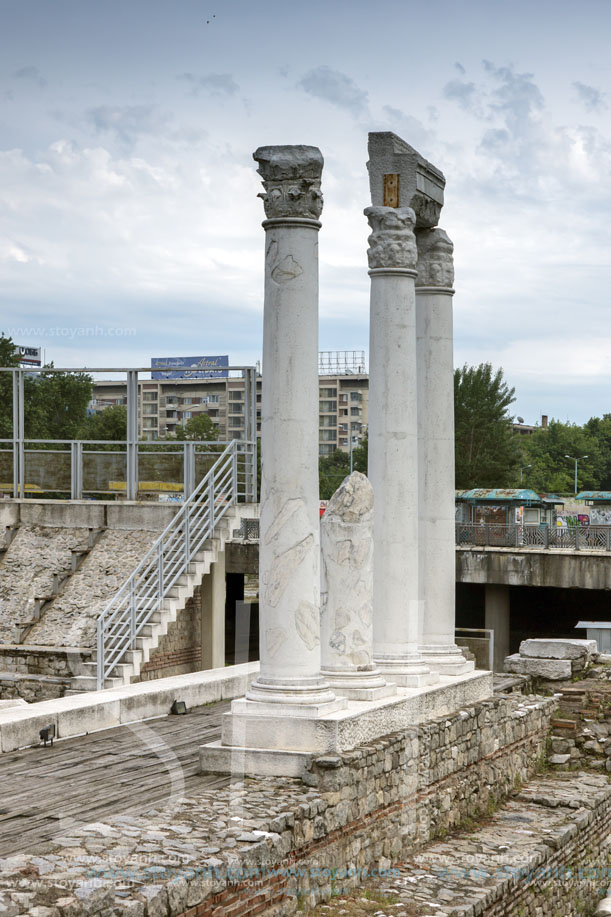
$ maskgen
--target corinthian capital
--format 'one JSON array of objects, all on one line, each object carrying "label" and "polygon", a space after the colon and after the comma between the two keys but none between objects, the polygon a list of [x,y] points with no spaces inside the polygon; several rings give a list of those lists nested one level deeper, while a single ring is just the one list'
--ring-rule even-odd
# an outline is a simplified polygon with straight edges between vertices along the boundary
[{"label": "corinthian capital", "polygon": [[300,218],[318,220],[322,211],[323,199],[320,188],[321,176],[324,160],[319,149],[311,146],[291,145],[259,147],[252,156],[259,164],[258,172],[261,176],[265,192],[258,195],[263,200],[266,217],[270,219],[279,218]]},{"label": "corinthian capital", "polygon": [[418,231],[416,237],[418,254],[416,286],[452,288],[454,281],[453,250],[453,244],[444,230],[437,228]]},{"label": "corinthian capital", "polygon": [[414,229],[416,218],[414,211],[410,208],[396,208],[380,206],[370,206],[364,212],[373,231],[369,237],[368,261],[370,269],[383,268],[416,269],[417,253]]}]

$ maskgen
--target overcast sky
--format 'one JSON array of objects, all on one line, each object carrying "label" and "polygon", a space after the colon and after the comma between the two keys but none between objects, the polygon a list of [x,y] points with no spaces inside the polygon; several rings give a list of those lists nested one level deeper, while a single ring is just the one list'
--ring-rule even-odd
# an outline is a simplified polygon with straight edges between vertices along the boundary
[{"label": "overcast sky", "polygon": [[448,183],[441,223],[456,245],[455,363],[500,365],[517,394],[514,412],[535,423],[542,413],[575,423],[611,410],[611,1],[601,0],[306,0],[0,0],[0,328],[24,345],[41,346],[56,365],[148,365],[152,356],[229,354],[233,363],[252,363],[261,356],[263,238],[261,190],[251,152],[261,144],[305,143],[319,146],[324,156],[320,349],[367,349],[369,280],[366,267],[367,131],[392,129],[444,171]]}]

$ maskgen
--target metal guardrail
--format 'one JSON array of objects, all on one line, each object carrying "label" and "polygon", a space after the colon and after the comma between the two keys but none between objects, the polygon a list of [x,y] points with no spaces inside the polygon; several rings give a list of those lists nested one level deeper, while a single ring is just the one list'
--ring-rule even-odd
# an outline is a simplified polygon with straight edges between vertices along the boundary
[{"label": "metal guardrail", "polygon": [[576,526],[562,527],[558,526],[513,524],[508,525],[485,523],[456,523],[456,544],[470,546],[512,547],[555,548],[575,551],[582,550],[594,550],[611,552],[611,526]]},{"label": "metal guardrail", "polygon": [[[253,475],[256,471],[256,444],[234,440],[230,442],[212,467],[101,614],[97,624],[97,685],[100,690],[106,679],[128,650],[135,648],[137,637],[168,595],[193,558],[214,533],[216,526],[232,505],[252,499],[252,487]],[[241,462],[250,470],[241,475],[239,468]]]}]

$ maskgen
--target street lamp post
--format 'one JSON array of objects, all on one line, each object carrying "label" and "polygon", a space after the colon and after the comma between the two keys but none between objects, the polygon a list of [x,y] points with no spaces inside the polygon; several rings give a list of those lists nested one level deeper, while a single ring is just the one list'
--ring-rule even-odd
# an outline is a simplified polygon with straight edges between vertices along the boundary
[{"label": "street lamp post", "polygon": [[532,464],[527,464],[529,465],[521,466],[520,471],[520,482],[522,485],[523,479],[523,473],[525,469],[527,470],[531,468],[532,468]]},{"label": "street lamp post", "polygon": [[565,458],[575,461],[574,478],[574,492],[576,496],[578,489],[578,461],[584,459],[588,458],[588,455],[584,455],[579,457],[573,457],[569,455],[565,454]]}]

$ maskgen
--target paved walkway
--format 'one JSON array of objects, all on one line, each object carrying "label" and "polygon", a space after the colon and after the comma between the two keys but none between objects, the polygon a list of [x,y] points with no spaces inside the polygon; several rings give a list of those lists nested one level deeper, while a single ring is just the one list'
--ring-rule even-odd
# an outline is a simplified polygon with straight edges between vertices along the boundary
[{"label": "paved walkway", "polygon": [[200,745],[220,737],[220,717],[230,706],[225,702],[194,709],[185,716],[169,716],[56,742],[52,747],[34,747],[0,756],[0,857],[24,852],[39,844],[64,834],[76,825],[101,820],[112,814],[143,812],[200,789],[227,785],[228,777],[198,774],[198,750]]}]

